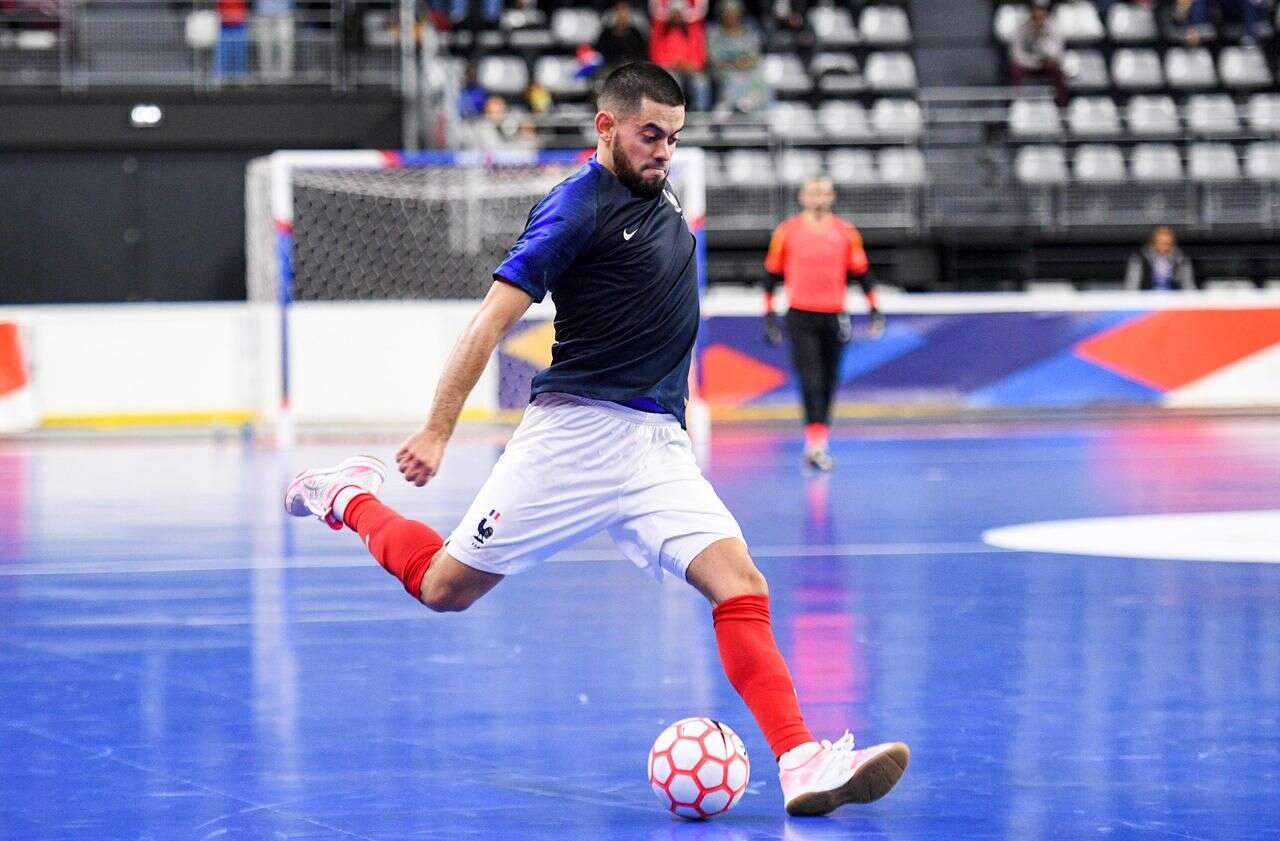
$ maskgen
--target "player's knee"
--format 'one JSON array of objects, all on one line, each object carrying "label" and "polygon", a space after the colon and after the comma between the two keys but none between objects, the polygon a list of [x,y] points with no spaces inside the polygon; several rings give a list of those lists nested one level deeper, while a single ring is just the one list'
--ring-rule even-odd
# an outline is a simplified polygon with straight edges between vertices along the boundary
[{"label": "player's knee", "polygon": [[738,576],[737,585],[739,591],[735,595],[769,596],[768,582],[761,572],[752,565]]},{"label": "player's knee", "polygon": [[435,612],[460,612],[465,610],[477,600],[478,596],[464,589],[452,586],[446,583],[425,580],[420,595],[420,600],[426,607]]}]

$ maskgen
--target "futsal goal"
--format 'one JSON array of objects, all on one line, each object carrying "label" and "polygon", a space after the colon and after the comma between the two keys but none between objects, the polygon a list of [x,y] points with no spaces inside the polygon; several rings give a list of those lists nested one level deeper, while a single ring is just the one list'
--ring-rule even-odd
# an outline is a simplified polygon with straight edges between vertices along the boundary
[{"label": "futsal goal", "polygon": [[[450,349],[493,280],[491,274],[524,227],[530,209],[545,193],[581,166],[589,153],[579,150],[485,154],[437,151],[410,154],[362,150],[278,152],[249,162],[246,185],[247,294],[260,317],[259,386],[261,427],[286,444],[292,441],[296,425],[407,424],[424,420],[439,372]],[[464,418],[514,419],[527,400],[529,380],[550,361],[554,309],[550,300],[534,307],[502,344],[464,411]],[[699,283],[705,284],[705,176],[702,150],[681,149],[670,177],[699,246]],[[693,400],[692,425],[705,426],[705,414]]]}]

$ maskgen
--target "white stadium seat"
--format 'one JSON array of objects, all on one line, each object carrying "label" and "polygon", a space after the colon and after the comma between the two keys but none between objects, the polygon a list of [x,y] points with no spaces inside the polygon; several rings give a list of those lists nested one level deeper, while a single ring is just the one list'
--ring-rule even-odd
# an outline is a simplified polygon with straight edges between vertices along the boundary
[{"label": "white stadium seat", "polygon": [[1267,87],[1271,85],[1272,79],[1266,58],[1261,49],[1255,46],[1248,47],[1230,46],[1222,49],[1219,58],[1219,72],[1224,86],[1230,88],[1252,88]]},{"label": "white stadium seat", "polygon": [[877,182],[877,175],[872,151],[865,149],[837,149],[827,155],[827,172],[836,184],[849,185],[869,185]]},{"label": "white stadium seat", "polygon": [[477,67],[477,82],[488,92],[510,97],[523,95],[528,87],[528,68],[524,59],[516,56],[494,55],[485,55],[480,61]]},{"label": "white stadium seat", "polygon": [[769,107],[768,116],[770,127],[776,135],[787,138],[791,143],[803,143],[821,140],[824,133],[815,113],[808,104],[800,102],[776,102]]},{"label": "white stadium seat", "polygon": [[1107,20],[1110,39],[1117,44],[1142,44],[1154,42],[1158,35],[1154,12],[1151,8],[1132,3],[1117,2],[1111,4],[1108,11]]},{"label": "white stadium seat", "polygon": [[1188,173],[1194,181],[1232,181],[1240,178],[1239,158],[1230,143],[1196,143],[1191,145],[1188,158]]},{"label": "white stadium seat", "polygon": [[1072,100],[1068,109],[1067,120],[1073,135],[1085,137],[1113,136],[1120,134],[1122,129],[1119,113],[1114,101],[1107,97],[1077,97]]},{"label": "white stadium seat", "polygon": [[922,116],[918,103],[911,99],[885,98],[876,101],[871,110],[871,124],[876,135],[883,138],[906,139],[915,139],[920,135],[922,128]]},{"label": "white stadium seat", "polygon": [[1247,109],[1247,120],[1252,131],[1263,134],[1280,134],[1280,94],[1270,93],[1258,93],[1249,98]]},{"label": "white stadium seat", "polygon": [[994,16],[993,27],[997,40],[1004,44],[1009,44],[1029,16],[1029,6],[1021,4],[1006,4],[998,7]]},{"label": "white stadium seat", "polygon": [[1058,184],[1067,181],[1067,168],[1065,154],[1061,147],[1054,145],[1035,145],[1020,147],[1015,159],[1015,174],[1019,181],[1030,184]]},{"label": "white stadium seat", "polygon": [[1143,136],[1165,136],[1179,134],[1182,129],[1177,108],[1171,97],[1164,95],[1140,95],[1132,97],[1126,107],[1126,118],[1131,134]]},{"label": "white stadium seat", "polygon": [[1164,77],[1159,56],[1154,50],[1147,48],[1121,48],[1113,53],[1111,63],[1111,77],[1118,88],[1140,90],[1160,88],[1164,85]]},{"label": "white stadium seat", "polygon": [[1076,180],[1094,182],[1116,182],[1125,180],[1125,164],[1122,152],[1117,146],[1106,144],[1081,146],[1077,149],[1073,158],[1073,174]]},{"label": "white stadium seat", "polygon": [[783,93],[797,94],[810,92],[812,81],[797,56],[788,54],[767,54],[762,61],[762,74],[767,84],[776,91]]},{"label": "white stadium seat", "polygon": [[1082,50],[1066,50],[1063,64],[1069,86],[1072,90],[1085,91],[1096,91],[1105,90],[1109,84],[1107,65],[1102,53],[1096,50],[1086,49]]},{"label": "white stadium seat", "polygon": [[778,160],[778,178],[781,183],[788,185],[799,185],[809,178],[823,173],[823,161],[822,154],[816,150],[802,149],[787,149],[780,153]]},{"label": "white stadium seat", "polygon": [[880,150],[876,155],[880,178],[884,183],[910,186],[923,184],[927,179],[924,157],[920,149],[905,147],[891,147]]},{"label": "white stadium seat", "polygon": [[1249,178],[1256,180],[1276,181],[1280,180],[1280,142],[1270,141],[1266,142],[1256,142],[1249,145],[1246,151],[1245,172]]},{"label": "white stadium seat", "polygon": [[814,6],[809,13],[809,23],[819,43],[825,47],[848,47],[858,44],[860,40],[859,33],[853,22],[852,14],[846,9],[832,6]]},{"label": "white stadium seat", "polygon": [[727,153],[722,161],[723,170],[726,183],[736,186],[772,186],[775,182],[774,174],[775,169],[768,153],[760,150],[746,149],[736,149]]},{"label": "white stadium seat", "polygon": [[839,100],[828,100],[819,106],[817,112],[818,121],[830,138],[840,140],[847,139],[851,140],[868,139],[872,134],[864,107],[858,102]]},{"label": "white stadium seat", "polygon": [[862,9],[859,20],[859,27],[862,38],[867,44],[883,46],[904,46],[910,44],[912,40],[911,26],[905,9],[897,6],[868,6]]},{"label": "white stadium seat", "polygon": [[1105,36],[1105,31],[1094,4],[1088,0],[1070,0],[1059,4],[1053,9],[1052,18],[1057,31],[1067,43],[1094,43],[1100,41]]},{"label": "white stadium seat", "polygon": [[1211,54],[1208,49],[1201,47],[1192,48],[1172,47],[1165,54],[1165,76],[1170,87],[1181,89],[1201,89],[1214,87],[1217,83],[1217,77]]},{"label": "white stadium seat", "polygon": [[1032,100],[1018,99],[1010,105],[1008,120],[1011,133],[1016,137],[1058,137],[1061,133],[1061,125],[1058,108],[1053,102],[1045,100]]},{"label": "white stadium seat", "polygon": [[573,57],[548,55],[538,59],[535,65],[534,78],[554,96],[581,96],[590,92],[590,80],[575,76],[578,69],[577,61]]},{"label": "white stadium seat", "polygon": [[912,91],[917,87],[917,76],[914,61],[907,52],[881,52],[871,54],[866,58],[864,66],[864,76],[868,85],[872,90],[885,92]]},{"label": "white stadium seat", "polygon": [[1176,182],[1183,178],[1182,158],[1176,146],[1168,143],[1138,144],[1134,149],[1131,159],[1131,170],[1134,180],[1148,182]]},{"label": "white stadium seat", "polygon": [[1239,133],[1241,126],[1232,97],[1226,94],[1201,94],[1189,97],[1186,108],[1187,125],[1194,133],[1202,135],[1229,135]]},{"label": "white stadium seat", "polygon": [[558,8],[551,17],[551,29],[558,41],[565,46],[575,46],[581,44],[594,44],[601,33],[602,27],[599,15],[592,9],[586,7]]}]

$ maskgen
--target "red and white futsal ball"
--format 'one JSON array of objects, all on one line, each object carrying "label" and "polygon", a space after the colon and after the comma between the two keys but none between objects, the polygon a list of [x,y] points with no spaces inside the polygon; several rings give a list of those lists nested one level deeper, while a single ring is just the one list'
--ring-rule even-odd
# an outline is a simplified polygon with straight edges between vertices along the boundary
[{"label": "red and white futsal ball", "polygon": [[693,819],[706,819],[724,813],[739,801],[748,784],[750,766],[745,747],[739,736],[726,724],[704,717],[690,717],[673,723],[658,736],[649,753],[648,772],[651,788],[665,808],[682,817]]}]

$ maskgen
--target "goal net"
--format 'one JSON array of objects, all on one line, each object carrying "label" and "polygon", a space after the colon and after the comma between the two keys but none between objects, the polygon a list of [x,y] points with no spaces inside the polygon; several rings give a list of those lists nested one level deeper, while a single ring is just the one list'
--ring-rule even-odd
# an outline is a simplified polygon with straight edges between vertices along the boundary
[{"label": "goal net", "polygon": [[[249,163],[246,188],[246,237],[248,298],[279,317],[271,320],[274,368],[262,390],[279,398],[262,407],[264,418],[287,443],[295,422],[397,424],[423,419],[446,355],[492,281],[492,273],[524,227],[530,209],[545,193],[583,164],[586,151],[477,154],[438,151],[408,154],[368,151],[329,152],[278,152]],[[468,406],[466,417],[513,420],[527,401],[530,379],[549,361],[554,309],[549,303],[535,307],[504,342]],[[700,275],[704,275],[702,237],[705,203],[702,152],[694,148],[677,154],[671,180],[700,246]],[[336,331],[360,344],[358,353],[398,372],[383,375],[392,388],[360,395],[360,385],[344,375],[343,362],[318,346]]]}]

